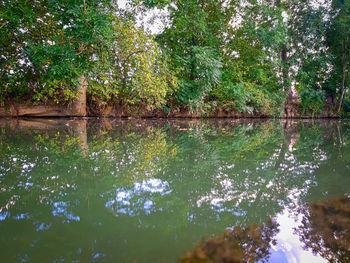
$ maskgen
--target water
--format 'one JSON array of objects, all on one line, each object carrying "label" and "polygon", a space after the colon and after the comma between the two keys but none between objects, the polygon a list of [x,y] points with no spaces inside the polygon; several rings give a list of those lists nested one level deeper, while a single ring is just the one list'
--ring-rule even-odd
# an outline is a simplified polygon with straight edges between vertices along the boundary
[{"label": "water", "polygon": [[350,121],[309,121],[229,120],[131,120],[127,121],[105,120],[29,119],[7,120],[1,119],[0,127],[0,262],[175,262],[181,258],[183,262],[193,262],[196,257],[215,260],[232,252],[242,261],[295,262],[350,262]]}]

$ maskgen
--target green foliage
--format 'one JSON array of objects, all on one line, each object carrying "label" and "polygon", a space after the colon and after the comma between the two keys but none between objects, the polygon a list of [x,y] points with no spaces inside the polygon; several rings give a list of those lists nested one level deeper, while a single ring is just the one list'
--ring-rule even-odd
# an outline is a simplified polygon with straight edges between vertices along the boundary
[{"label": "green foliage", "polygon": [[134,4],[139,4],[141,2],[148,8],[159,7],[163,7],[171,3],[173,1],[169,0],[132,0],[131,2]]},{"label": "green foliage", "polygon": [[93,67],[94,63],[91,59],[92,55],[104,48],[105,39],[109,38],[111,19],[106,9],[110,1],[99,1],[95,0],[77,1],[73,0],[55,1],[50,0],[42,1],[31,1],[18,0],[14,1],[3,1],[0,5],[1,16],[0,21],[0,51],[1,55],[0,62],[0,73],[2,81],[0,88],[1,100],[11,97],[23,97],[28,96],[33,100],[47,101],[54,99],[57,103],[76,98],[75,88],[79,83],[78,79]]},{"label": "green foliage", "polygon": [[234,84],[231,83],[226,87],[216,91],[215,95],[226,107],[230,107],[231,103],[229,102],[233,102],[232,107],[239,112],[249,112],[247,113],[259,112],[267,114],[271,114],[272,108],[272,101],[269,97],[268,94],[264,93],[263,89],[256,85],[255,83],[241,82],[242,83]]},{"label": "green foliage", "polygon": [[[350,47],[345,43],[349,43],[350,30],[349,23],[350,6],[348,1],[341,1],[337,0],[331,1],[317,5],[313,5],[311,1],[296,1],[290,0],[288,8],[290,12],[291,21],[289,29],[289,34],[292,40],[292,47],[295,51],[292,57],[292,61],[296,68],[295,77],[302,100],[302,110],[316,113],[321,112],[325,97],[338,98],[338,108],[343,92],[346,93],[347,82],[348,76],[344,73],[345,85],[342,85],[343,69],[343,65],[345,65],[345,73],[349,63],[348,56]],[[343,64],[343,54],[346,59]]]},{"label": "green foliage", "polygon": [[299,93],[301,100],[301,109],[303,113],[321,114],[324,105],[325,95],[325,91],[321,90],[317,90],[310,88],[311,89],[304,88],[300,89]]},{"label": "green foliage", "polygon": [[[67,103],[78,98],[77,88],[83,75],[88,82],[88,100],[92,107],[101,108],[108,104],[119,104],[137,108],[151,110],[162,108],[168,113],[173,108],[184,108],[195,110],[215,108],[219,105],[225,105],[244,112],[257,112],[275,115],[279,112],[292,85],[297,88],[301,98],[303,112],[320,113],[326,97],[338,103],[333,112],[339,112],[348,97],[350,57],[350,1],[335,0],[314,5],[312,1],[285,0],[281,1],[269,0],[265,1],[203,0],[135,0],[129,1],[127,10],[119,9],[117,4],[109,0],[85,0],[43,1],[7,0],[0,3],[0,74],[2,81],[0,85],[0,103],[16,99],[25,101]],[[162,10],[165,30],[156,36],[148,35],[139,22],[147,10]]]},{"label": "green foliage", "polygon": [[349,99],[345,99],[344,101],[343,112],[343,116],[347,118],[350,118],[350,101]]},{"label": "green foliage", "polygon": [[296,77],[297,83],[296,88],[299,93],[301,100],[301,109],[303,113],[320,114],[322,111],[327,92],[330,93],[330,91],[326,89],[327,73],[329,65],[329,58],[325,55],[320,55],[316,56],[310,55],[305,58]]},{"label": "green foliage", "polygon": [[332,63],[333,69],[331,73],[333,88],[338,96],[337,114],[341,111],[344,98],[346,95],[350,82],[350,43],[350,2],[348,1],[333,0],[331,6],[332,8],[330,14],[333,18],[327,31],[326,37],[330,53],[332,56],[331,65]]},{"label": "green foliage", "polygon": [[121,101],[127,104],[147,105],[150,108],[158,107],[164,104],[166,96],[172,93],[176,88],[177,82],[172,73],[168,70],[167,61],[167,57],[162,53],[157,44],[152,37],[145,33],[142,28],[137,28],[132,20],[115,16],[113,18],[113,42],[112,40],[105,58],[100,60],[98,66],[90,73],[90,87],[88,92],[92,96],[93,100],[98,100],[103,103]]},{"label": "green foliage", "polygon": [[178,100],[183,103],[191,103],[189,104],[199,103],[198,106],[202,102],[204,98],[216,85],[220,83],[221,79],[221,70],[222,65],[220,61],[215,58],[213,50],[211,50],[205,47],[193,46],[191,53],[191,55],[181,58],[177,59],[182,62],[183,68],[182,73],[188,76],[190,78],[183,78],[181,82],[181,88],[177,96]]},{"label": "green foliage", "polygon": [[240,26],[228,29],[228,36],[224,48],[225,52],[223,53],[225,64],[224,70],[225,78],[232,82],[238,83],[243,81],[256,83],[268,89],[278,92],[282,86],[282,80],[278,73],[282,74],[283,66],[280,60],[281,49],[287,44],[286,31],[286,27],[281,14],[282,10],[278,8],[274,9],[264,4],[260,5],[256,4],[245,8],[240,12],[243,20]]},{"label": "green foliage", "polygon": [[259,112],[267,114],[274,114],[281,107],[285,94],[282,90],[283,86],[289,87],[290,80],[283,77],[284,71],[289,69],[286,64],[281,61],[280,52],[288,43],[286,23],[283,20],[281,7],[268,3],[249,5],[245,7],[234,8],[243,21],[237,26],[227,26],[222,42],[221,55],[223,59],[222,77],[223,81],[222,85],[218,85],[210,95],[226,105],[230,105],[240,112]]},{"label": "green foliage", "polygon": [[225,18],[222,11],[222,1],[216,4],[210,1],[198,1],[193,0],[189,1],[176,1],[174,6],[170,6],[170,18],[172,21],[171,27],[167,28],[157,39],[160,44],[166,49],[171,59],[171,65],[173,70],[177,72],[177,76],[180,81],[180,88],[177,94],[177,99],[181,104],[200,105],[202,104],[206,95],[216,86],[221,82],[221,72],[222,64],[221,59],[218,53],[219,37],[221,31],[224,27],[222,23]]}]

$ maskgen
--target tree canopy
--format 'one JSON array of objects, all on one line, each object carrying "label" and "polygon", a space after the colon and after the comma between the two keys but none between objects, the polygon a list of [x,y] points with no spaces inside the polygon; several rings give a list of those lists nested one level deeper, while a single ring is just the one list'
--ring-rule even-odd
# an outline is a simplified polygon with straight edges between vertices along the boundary
[{"label": "tree canopy", "polygon": [[[292,88],[297,90],[301,99],[302,113],[320,114],[326,103],[331,104],[332,114],[347,114],[350,110],[350,97],[348,93],[350,78],[349,70],[350,2],[346,0],[317,1],[305,0],[248,0],[244,1],[222,0],[129,0],[125,9],[118,7],[118,2],[107,0],[68,0],[60,1],[48,0],[42,1],[9,0],[0,2],[0,73],[1,77],[0,98],[1,103],[13,100],[43,103],[69,103],[77,98],[81,75],[88,81],[88,101],[95,110],[106,105],[121,104],[150,109],[162,109],[183,108],[199,110],[221,107],[228,110],[232,109],[241,112],[255,112],[278,116],[286,98]],[[142,18],[149,13],[161,15],[165,30],[152,35],[145,30]]]}]

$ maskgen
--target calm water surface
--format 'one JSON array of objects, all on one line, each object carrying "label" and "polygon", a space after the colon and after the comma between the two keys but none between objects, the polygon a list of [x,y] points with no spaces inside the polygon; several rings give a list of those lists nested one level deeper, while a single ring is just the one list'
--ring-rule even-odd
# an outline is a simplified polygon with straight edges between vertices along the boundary
[{"label": "calm water surface", "polygon": [[193,262],[200,257],[217,261],[233,251],[242,262],[350,262],[350,121],[311,121],[197,120],[166,120],[162,121],[144,120],[117,121],[113,120],[26,119],[10,120],[1,119],[0,124],[0,262],[175,262],[180,259],[184,262]]}]

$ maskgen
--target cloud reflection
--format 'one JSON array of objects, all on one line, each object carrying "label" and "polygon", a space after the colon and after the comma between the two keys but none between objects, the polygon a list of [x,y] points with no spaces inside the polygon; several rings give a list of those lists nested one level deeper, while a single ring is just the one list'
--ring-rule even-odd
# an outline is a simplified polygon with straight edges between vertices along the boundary
[{"label": "cloud reflection", "polygon": [[129,189],[125,188],[119,188],[114,191],[107,194],[102,194],[101,197],[110,196],[114,192],[116,197],[109,198],[105,205],[105,206],[117,216],[123,214],[134,216],[144,213],[149,214],[157,210],[156,205],[156,201],[152,199],[154,199],[157,194],[162,196],[169,194],[173,191],[170,190],[169,183],[155,178],[152,178],[141,181],[143,182],[135,182],[132,188]]}]

